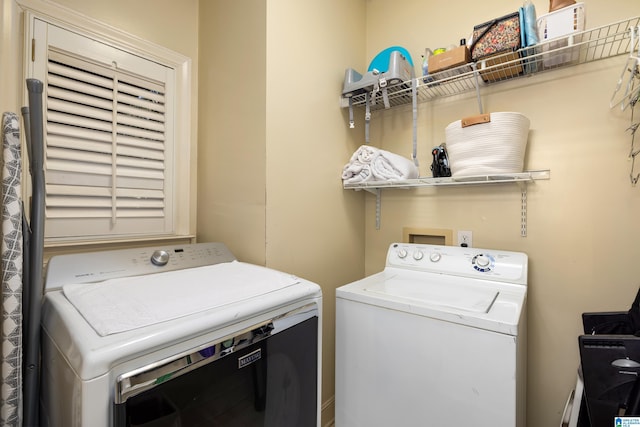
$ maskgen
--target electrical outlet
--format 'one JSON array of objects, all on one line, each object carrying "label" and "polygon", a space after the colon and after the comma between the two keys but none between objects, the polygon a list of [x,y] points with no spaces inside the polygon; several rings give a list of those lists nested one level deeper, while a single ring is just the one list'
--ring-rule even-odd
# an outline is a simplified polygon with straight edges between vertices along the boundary
[{"label": "electrical outlet", "polygon": [[470,231],[463,231],[459,230],[457,233],[457,238],[458,246],[465,247],[472,247],[472,232]]}]

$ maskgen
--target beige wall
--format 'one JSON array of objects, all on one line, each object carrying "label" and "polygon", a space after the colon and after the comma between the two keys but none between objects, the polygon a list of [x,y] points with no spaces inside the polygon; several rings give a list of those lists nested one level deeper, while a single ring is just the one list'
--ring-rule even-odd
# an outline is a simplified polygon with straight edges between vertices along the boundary
[{"label": "beige wall", "polygon": [[[581,313],[588,311],[628,310],[637,290],[640,271],[638,241],[640,230],[637,220],[640,209],[640,189],[631,187],[629,180],[630,164],[627,158],[631,136],[625,130],[629,124],[629,114],[609,110],[609,102],[626,58],[622,56],[611,59],[484,88],[482,92],[485,111],[520,111],[531,119],[531,130],[525,165],[529,169],[551,169],[550,181],[538,181],[528,186],[528,237],[520,237],[520,189],[515,185],[384,191],[382,198],[382,228],[375,230],[375,198],[368,194],[366,202],[366,273],[370,274],[383,268],[387,245],[402,238],[402,226],[443,228],[473,231],[473,246],[526,252],[529,256],[528,337],[528,427],[558,426],[565,401],[575,383],[578,360],[577,336],[581,331]],[[384,0],[369,0],[367,4],[367,57],[392,44],[405,45],[417,62],[425,47],[446,46],[468,36],[474,25],[515,10],[519,3],[506,7],[502,1],[467,2],[453,14],[450,9],[435,1],[399,0],[392,9]],[[478,112],[474,94],[420,105],[418,139],[422,175],[429,175],[430,149],[444,141],[444,129],[448,123]],[[403,107],[398,110],[374,114],[371,139],[374,144],[408,156],[411,149],[411,109]],[[587,26],[591,28],[634,16],[639,12],[637,0],[587,1]],[[547,13],[548,1],[534,1],[539,14]]]},{"label": "beige wall", "polygon": [[198,241],[222,241],[243,261],[264,265],[265,261],[266,147],[266,81],[265,77],[266,65],[266,2],[257,0],[238,2],[203,1],[200,7],[200,33],[199,37],[200,67],[199,94],[200,98],[198,146]]},{"label": "beige wall", "polygon": [[[359,143],[349,134],[345,112],[338,108],[345,64],[363,58],[364,36],[364,2],[360,0],[336,0],[314,1],[284,0],[267,3],[267,216],[266,253],[267,265],[297,274],[321,285],[323,290],[323,403],[332,398],[334,385],[335,288],[361,277],[364,271],[364,252],[363,195],[343,192],[340,179],[341,169]],[[323,412],[323,421],[333,417],[332,407]]]},{"label": "beige wall", "polygon": [[[424,47],[446,46],[469,34],[473,25],[513,10],[500,1],[468,2],[456,14],[432,0],[399,0],[391,6],[384,0],[243,2],[139,0],[135,2],[60,0],[60,4],[193,58],[194,73],[193,126],[198,135],[198,237],[200,241],[224,240],[240,259],[292,272],[322,285],[324,294],[323,401],[330,404],[333,393],[334,288],[382,268],[387,244],[402,238],[402,226],[429,227],[473,230],[474,246],[524,251],[530,256],[528,418],[530,427],[557,425],[567,395],[574,384],[578,358],[576,338],[580,331],[580,314],[585,311],[627,309],[635,293],[640,265],[636,262],[640,229],[635,223],[640,206],[640,193],[629,185],[627,115],[608,110],[608,102],[625,58],[621,57],[482,89],[484,105],[488,111],[521,111],[532,120],[526,168],[551,170],[551,181],[537,181],[528,188],[528,238],[520,237],[520,192],[516,185],[383,192],[381,230],[375,230],[374,196],[342,190],[338,173],[363,139],[361,113],[356,130],[348,130],[346,110],[337,107],[345,67],[364,70],[375,53],[391,45],[404,45],[417,61]],[[474,97],[462,96],[419,105],[419,153],[422,175],[428,174],[430,148],[444,141],[444,127],[450,122],[477,111]],[[13,36],[20,25],[13,0],[3,0],[0,107],[15,110],[20,102],[18,65],[10,65],[20,49]],[[373,144],[407,155],[411,149],[411,112],[404,108],[375,114],[371,130]],[[637,0],[595,0],[587,5],[587,26],[593,27],[637,14]],[[539,13],[545,12],[546,1],[536,0]]]},{"label": "beige wall", "polygon": [[364,272],[364,195],[341,190],[340,171],[359,142],[348,132],[345,113],[338,106],[345,65],[357,60],[363,66],[365,57],[364,0],[309,2],[290,0],[271,2],[255,0],[242,2],[201,2],[200,21],[200,104],[198,222],[198,240],[223,240],[241,260],[254,262],[293,273],[319,284],[323,291],[323,423],[333,418],[334,350],[334,288],[361,277]]},{"label": "beige wall", "polygon": [[56,3],[139,37],[170,49],[197,60],[198,12],[199,0],[180,0],[179,2],[171,0],[138,0],[134,1],[120,0],[57,0]]},{"label": "beige wall", "polygon": [[22,27],[22,23],[18,9],[13,0],[3,0],[0,10],[0,23],[1,27],[0,40],[0,69],[2,73],[0,80],[0,111],[4,112],[6,111],[18,114],[22,105],[21,100],[21,95],[17,82],[23,81],[22,53],[21,35]]}]

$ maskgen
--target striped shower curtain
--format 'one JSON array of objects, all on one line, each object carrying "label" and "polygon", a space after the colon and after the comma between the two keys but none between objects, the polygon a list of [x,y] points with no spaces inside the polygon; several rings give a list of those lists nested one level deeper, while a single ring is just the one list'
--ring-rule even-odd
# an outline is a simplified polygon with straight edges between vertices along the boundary
[{"label": "striped shower curtain", "polygon": [[3,136],[2,189],[2,240],[0,244],[1,271],[2,277],[2,326],[1,344],[2,354],[0,374],[0,426],[20,427],[22,423],[22,368],[23,364],[22,337],[23,320],[22,311],[22,282],[23,248],[21,188],[21,157],[19,131],[19,117],[13,113],[4,113],[2,122]]}]

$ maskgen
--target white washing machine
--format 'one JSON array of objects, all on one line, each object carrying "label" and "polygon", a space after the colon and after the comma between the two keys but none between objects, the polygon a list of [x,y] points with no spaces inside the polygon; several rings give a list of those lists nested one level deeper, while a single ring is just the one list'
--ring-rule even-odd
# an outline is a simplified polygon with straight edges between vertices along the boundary
[{"label": "white washing machine", "polygon": [[41,424],[45,426],[118,427],[122,426],[151,427],[227,426],[318,427],[320,419],[321,292],[318,285],[289,274],[237,261],[224,245],[216,242],[165,248],[149,248],[101,252],[53,257],[48,264],[42,322],[42,367]]},{"label": "white washing machine", "polygon": [[336,427],[440,426],[523,427],[525,423],[527,255],[521,253],[473,248],[394,243],[389,247],[385,270],[336,289]]}]

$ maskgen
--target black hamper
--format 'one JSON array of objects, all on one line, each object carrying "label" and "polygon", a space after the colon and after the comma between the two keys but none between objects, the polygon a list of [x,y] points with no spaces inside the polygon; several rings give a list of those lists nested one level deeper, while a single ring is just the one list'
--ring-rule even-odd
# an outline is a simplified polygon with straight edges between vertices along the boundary
[{"label": "black hamper", "polygon": [[579,336],[579,347],[584,385],[584,396],[589,420],[592,427],[613,426],[615,416],[640,416],[640,324],[639,291],[629,311],[609,312],[583,313],[582,318],[585,335]]}]

